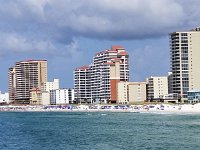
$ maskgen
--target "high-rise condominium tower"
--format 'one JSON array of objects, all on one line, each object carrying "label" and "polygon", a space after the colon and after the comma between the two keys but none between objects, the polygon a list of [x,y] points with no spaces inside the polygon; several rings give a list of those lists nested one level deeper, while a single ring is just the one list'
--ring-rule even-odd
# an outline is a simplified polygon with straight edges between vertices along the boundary
[{"label": "high-rise condominium tower", "polygon": [[183,99],[187,97],[187,91],[195,89],[200,89],[200,37],[200,28],[197,28],[189,31],[175,32],[170,34],[170,44],[171,52],[170,50],[171,60],[171,71],[172,73],[171,78],[170,91],[173,93],[178,93]]},{"label": "high-rise condominium tower", "polygon": [[91,102],[91,88],[90,81],[91,83],[90,78],[91,78],[90,74],[91,70],[90,72],[90,67],[88,66],[81,66],[83,67],[76,68],[74,72],[74,87],[75,95],[75,99],[77,103],[86,102]]},{"label": "high-rise condominium tower", "polygon": [[40,90],[41,90],[43,82],[47,82],[47,61],[45,60],[26,60],[28,61],[24,61],[16,62],[16,63],[13,67],[9,68],[8,76],[9,82],[9,100],[17,104],[29,104],[30,102],[30,91],[34,88]]},{"label": "high-rise condominium tower", "polygon": [[[102,51],[97,53],[96,54],[93,58],[93,63],[88,67],[87,68],[83,67],[76,69],[74,73],[75,79],[75,83],[74,87],[75,93],[75,98],[78,99],[90,99],[95,101],[99,100],[100,101],[111,101],[112,103],[116,103],[117,97],[117,85],[119,81],[128,81],[129,79],[129,75],[128,54],[123,47],[119,46],[112,46],[111,49]],[[84,97],[80,96],[83,95]]]}]

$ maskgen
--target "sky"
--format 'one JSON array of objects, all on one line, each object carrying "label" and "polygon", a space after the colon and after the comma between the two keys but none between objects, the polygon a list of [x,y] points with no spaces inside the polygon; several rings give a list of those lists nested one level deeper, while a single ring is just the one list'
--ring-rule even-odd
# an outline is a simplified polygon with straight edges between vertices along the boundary
[{"label": "sky", "polygon": [[48,63],[48,82],[56,78],[60,79],[60,88],[73,88],[73,70],[78,67],[92,63],[92,59],[96,52],[102,51],[106,49],[110,49],[112,45],[120,45],[124,47],[129,54],[130,76],[130,81],[145,81],[146,78],[152,76],[161,76],[166,75],[170,70],[170,60],[169,33],[177,31],[183,31],[192,29],[200,26],[200,1],[198,0],[107,0],[0,0],[0,66],[1,70],[0,77],[0,91],[4,92],[8,92],[8,68],[14,65],[18,61],[33,59],[47,59]]}]

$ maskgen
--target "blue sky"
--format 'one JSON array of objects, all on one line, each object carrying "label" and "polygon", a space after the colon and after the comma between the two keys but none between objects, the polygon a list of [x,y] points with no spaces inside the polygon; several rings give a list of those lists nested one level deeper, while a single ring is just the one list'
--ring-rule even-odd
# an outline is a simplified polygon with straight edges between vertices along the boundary
[{"label": "blue sky", "polygon": [[116,0],[26,0],[0,0],[0,65],[1,69],[0,78],[0,91],[7,92],[7,76],[8,68],[14,65],[16,61],[31,59],[48,59],[48,80],[51,81],[55,78],[59,78],[61,87],[66,88],[73,87],[73,70],[77,67],[87,64],[90,64],[95,53],[109,48],[113,45],[120,45],[125,47],[130,56],[130,69],[131,81],[144,81],[146,77],[152,76],[165,75],[170,71],[169,52],[169,41],[168,34],[172,32],[192,29],[200,25],[200,1],[198,0]]}]

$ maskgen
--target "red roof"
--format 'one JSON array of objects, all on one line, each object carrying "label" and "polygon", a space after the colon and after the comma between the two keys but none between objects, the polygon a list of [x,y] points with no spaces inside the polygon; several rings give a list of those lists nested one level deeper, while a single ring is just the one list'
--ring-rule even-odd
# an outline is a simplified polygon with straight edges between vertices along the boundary
[{"label": "red roof", "polygon": [[117,51],[115,50],[109,50],[106,52],[113,53],[117,53]]},{"label": "red roof", "polygon": [[117,51],[117,49],[123,49],[125,48],[119,45],[115,45],[111,47],[111,50],[113,50]]},{"label": "red roof", "polygon": [[77,70],[84,70],[89,69],[89,66],[88,65],[84,65],[84,66],[74,69]]},{"label": "red roof", "polygon": [[102,54],[107,52],[109,50],[103,50],[105,51],[97,52],[95,55],[95,56],[98,55]]},{"label": "red roof", "polygon": [[119,55],[128,55],[128,53],[124,51],[125,52],[121,52],[117,54]]}]

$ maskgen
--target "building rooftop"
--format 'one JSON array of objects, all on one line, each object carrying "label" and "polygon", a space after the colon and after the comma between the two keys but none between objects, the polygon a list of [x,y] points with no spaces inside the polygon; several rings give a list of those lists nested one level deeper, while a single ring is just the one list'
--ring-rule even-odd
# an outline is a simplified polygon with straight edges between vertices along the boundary
[{"label": "building rooftop", "polygon": [[74,69],[77,70],[84,70],[89,69],[89,66],[88,65],[84,65],[84,66]]},{"label": "building rooftop", "polygon": [[127,55],[129,54],[125,51],[121,52],[119,52],[118,55]]},{"label": "building rooftop", "polygon": [[111,47],[111,50],[117,51],[119,49],[123,49],[125,48],[119,45],[115,45]]},{"label": "building rooftop", "polygon": [[44,59],[39,60],[29,59],[28,60],[20,61],[16,63],[24,63],[35,62],[44,61],[48,61]]},{"label": "building rooftop", "polygon": [[[125,50],[125,48],[121,46],[117,45],[115,45],[110,48],[112,49],[107,49],[102,51],[95,54],[95,56],[99,55],[103,53],[118,53],[118,49],[119,50]],[[124,52],[123,54],[123,52],[119,52],[121,55],[128,55],[128,53]]]}]

